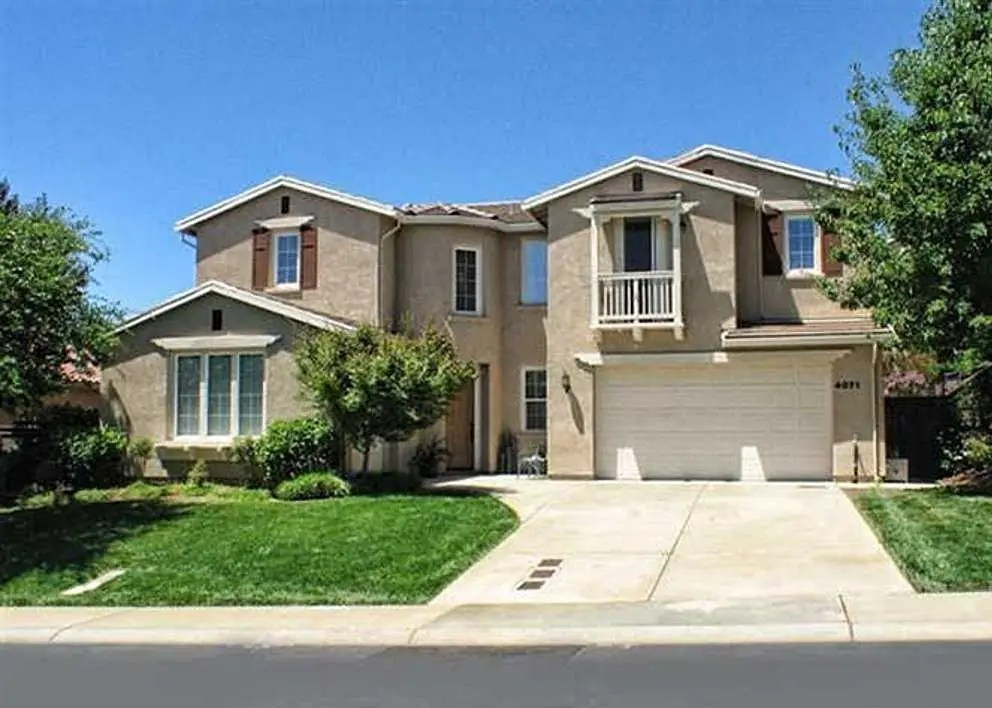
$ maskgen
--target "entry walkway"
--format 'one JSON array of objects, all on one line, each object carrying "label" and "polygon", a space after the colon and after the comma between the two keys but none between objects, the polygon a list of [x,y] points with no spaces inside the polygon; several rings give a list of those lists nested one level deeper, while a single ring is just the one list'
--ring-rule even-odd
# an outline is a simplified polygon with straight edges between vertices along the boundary
[{"label": "entry walkway", "polygon": [[840,488],[826,484],[671,483],[663,482],[563,481],[506,477],[479,477],[444,483],[440,486],[464,486],[491,491],[516,510],[522,521],[518,530],[435,598],[433,605],[471,604],[672,601],[724,600],[732,598],[912,593],[911,588]]}]

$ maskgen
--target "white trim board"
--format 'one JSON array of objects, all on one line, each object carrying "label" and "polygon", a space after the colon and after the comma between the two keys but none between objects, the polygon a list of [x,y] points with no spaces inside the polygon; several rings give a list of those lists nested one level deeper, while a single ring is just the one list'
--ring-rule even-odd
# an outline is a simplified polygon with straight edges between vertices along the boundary
[{"label": "white trim board", "polygon": [[853,180],[834,175],[824,171],[816,170],[789,163],[762,157],[743,151],[710,144],[703,144],[679,154],[669,159],[668,163],[680,167],[705,157],[713,157],[801,179],[818,184],[845,189],[851,189],[856,185]]},{"label": "white trim board", "polygon": [[174,225],[175,231],[183,233],[208,220],[278,188],[288,188],[326,199],[394,218],[399,214],[394,207],[363,197],[342,192],[286,175],[279,175],[180,219]]},{"label": "white trim board", "polygon": [[282,335],[260,335],[226,334],[213,336],[168,337],[152,339],[152,343],[159,348],[169,352],[253,350],[264,349],[280,339]]},{"label": "white trim board", "polygon": [[632,156],[624,160],[555,187],[525,200],[522,204],[522,208],[528,211],[571,193],[583,189],[632,169],[638,169],[658,174],[682,181],[729,192],[744,197],[760,200],[761,191],[755,186],[729,180],[686,169],[672,163],[659,161],[639,156]]},{"label": "white trim board", "polygon": [[209,294],[215,294],[321,329],[335,329],[354,330],[353,325],[306,309],[218,281],[212,280],[178,294],[167,300],[126,321],[113,332],[117,334],[130,330],[143,323]]}]

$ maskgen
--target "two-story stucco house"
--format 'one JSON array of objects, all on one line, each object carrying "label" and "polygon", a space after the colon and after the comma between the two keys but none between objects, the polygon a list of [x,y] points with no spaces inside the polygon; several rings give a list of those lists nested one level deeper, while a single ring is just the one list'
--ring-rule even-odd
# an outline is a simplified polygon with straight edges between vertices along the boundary
[{"label": "two-story stucco house", "polygon": [[[812,217],[811,189],[849,189],[850,183],[822,172],[713,146],[702,146],[666,161],[633,157],[519,202],[393,206],[288,177],[274,178],[179,220],[175,228],[196,246],[196,286],[123,324],[120,354],[104,371],[102,386],[109,414],[132,432],[158,441],[152,475],[181,471],[194,456],[213,459],[218,470],[233,436],[257,434],[272,420],[303,414],[291,351],[300,328],[350,328],[359,320],[392,327],[404,317],[441,324],[450,332],[462,356],[476,363],[479,376],[455,399],[439,431],[448,443],[451,469],[494,471],[502,432],[513,433],[522,452],[546,445],[550,476],[588,478],[834,479],[852,477],[856,458],[863,476],[877,473],[884,458],[878,343],[886,334],[863,312],[843,311],[817,291],[816,277],[841,275],[841,265],[831,258],[832,237]],[[380,449],[374,464],[381,469],[405,469],[413,441]]]}]

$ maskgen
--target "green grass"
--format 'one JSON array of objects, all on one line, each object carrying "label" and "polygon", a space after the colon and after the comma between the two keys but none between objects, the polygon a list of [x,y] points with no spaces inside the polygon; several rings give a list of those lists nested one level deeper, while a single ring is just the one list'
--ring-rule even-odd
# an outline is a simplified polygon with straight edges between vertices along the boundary
[{"label": "green grass", "polygon": [[959,496],[939,490],[922,490],[897,492],[871,491],[855,496],[855,502],[906,576],[917,590],[924,592],[975,591],[992,590],[992,498]]},{"label": "green grass", "polygon": [[[513,529],[517,522],[513,512],[494,498],[478,496],[409,495],[288,503],[232,492],[194,498],[167,496],[123,501],[124,490],[93,495],[68,506],[39,506],[0,513],[0,605],[231,605],[264,604],[405,604],[426,602]],[[74,598],[59,597],[59,592],[117,567],[128,572],[101,588]]]}]

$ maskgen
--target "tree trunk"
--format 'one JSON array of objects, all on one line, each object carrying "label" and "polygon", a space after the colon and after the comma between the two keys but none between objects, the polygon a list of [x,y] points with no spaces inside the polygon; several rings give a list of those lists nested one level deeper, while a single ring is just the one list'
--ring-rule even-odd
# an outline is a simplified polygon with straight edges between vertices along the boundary
[{"label": "tree trunk", "polygon": [[369,472],[371,447],[367,447],[363,452],[362,467],[362,474],[366,476]]}]

